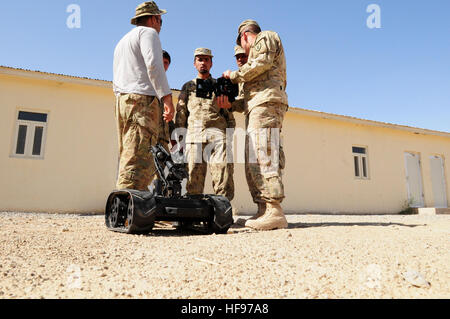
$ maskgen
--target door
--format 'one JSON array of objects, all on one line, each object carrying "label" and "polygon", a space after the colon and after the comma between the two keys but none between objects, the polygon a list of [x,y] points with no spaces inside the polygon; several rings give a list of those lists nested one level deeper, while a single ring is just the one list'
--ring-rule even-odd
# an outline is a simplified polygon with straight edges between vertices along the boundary
[{"label": "door", "polygon": [[424,198],[422,182],[421,166],[420,155],[414,153],[406,152],[405,155],[406,175],[408,194],[408,199],[410,207],[424,207]]},{"label": "door", "polygon": [[434,207],[439,208],[447,208],[447,200],[446,191],[447,193],[446,187],[444,169],[444,161],[442,156],[430,156],[430,160],[431,174],[432,184],[434,199]]}]

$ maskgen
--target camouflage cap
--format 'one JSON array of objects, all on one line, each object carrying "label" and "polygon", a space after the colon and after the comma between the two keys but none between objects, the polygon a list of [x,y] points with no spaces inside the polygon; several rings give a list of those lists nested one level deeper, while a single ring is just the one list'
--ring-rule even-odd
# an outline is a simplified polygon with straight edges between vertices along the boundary
[{"label": "camouflage cap", "polygon": [[240,46],[238,45],[234,47],[235,56],[236,56],[240,54],[246,54],[245,50]]},{"label": "camouflage cap", "polygon": [[211,50],[206,48],[197,48],[194,53],[194,57],[201,55],[203,55],[213,57]]},{"label": "camouflage cap", "polygon": [[160,15],[167,13],[167,11],[165,10],[159,9],[157,5],[154,1],[148,1],[150,2],[145,2],[141,4],[136,8],[136,12],[134,17],[131,20],[131,24],[136,25],[137,21],[137,18],[145,16]]},{"label": "camouflage cap", "polygon": [[247,26],[254,25],[260,28],[259,24],[254,20],[249,19],[244,21],[243,21],[240,25],[238,29],[238,33],[237,42],[236,40],[237,45],[240,45],[240,42],[241,34]]}]

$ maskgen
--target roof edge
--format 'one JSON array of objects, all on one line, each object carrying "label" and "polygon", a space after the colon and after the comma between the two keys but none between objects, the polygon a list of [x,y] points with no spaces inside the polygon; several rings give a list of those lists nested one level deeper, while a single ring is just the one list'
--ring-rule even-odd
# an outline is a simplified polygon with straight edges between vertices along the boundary
[{"label": "roof edge", "polygon": [[94,86],[98,87],[107,88],[112,88],[112,82],[110,81],[95,79],[84,77],[80,77],[39,71],[23,69],[15,68],[4,66],[0,66],[0,74],[15,76],[19,76],[34,79],[46,80],[60,82],[75,84]]},{"label": "roof edge", "polygon": [[296,114],[304,115],[319,118],[335,120],[347,122],[355,124],[359,124],[369,126],[394,129],[411,132],[412,133],[417,134],[432,135],[450,138],[450,132],[445,132],[439,131],[408,126],[377,121],[357,118],[349,116],[323,112],[314,110],[294,107],[290,107],[288,110]]}]

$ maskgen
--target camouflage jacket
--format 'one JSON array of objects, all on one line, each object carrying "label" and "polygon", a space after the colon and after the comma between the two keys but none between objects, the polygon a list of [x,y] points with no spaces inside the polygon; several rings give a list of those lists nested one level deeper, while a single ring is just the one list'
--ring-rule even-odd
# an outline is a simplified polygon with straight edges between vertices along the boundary
[{"label": "camouflage jacket", "polygon": [[267,102],[273,102],[288,105],[288,100],[286,92],[287,81],[286,70],[286,61],[283,46],[280,38],[277,33],[270,31],[263,31],[257,35],[256,39],[249,52],[248,62],[237,71],[232,72],[230,78],[233,83],[244,83],[243,88],[245,100],[249,112],[254,107]]},{"label": "camouflage jacket", "polygon": [[217,138],[225,139],[226,128],[235,128],[235,120],[233,114],[229,111],[218,107],[215,94],[213,94],[211,99],[196,97],[196,79],[195,79],[184,84],[181,90],[178,100],[176,112],[175,125],[176,128],[187,128],[186,143],[204,143],[211,139],[206,133],[207,131],[213,134]]}]

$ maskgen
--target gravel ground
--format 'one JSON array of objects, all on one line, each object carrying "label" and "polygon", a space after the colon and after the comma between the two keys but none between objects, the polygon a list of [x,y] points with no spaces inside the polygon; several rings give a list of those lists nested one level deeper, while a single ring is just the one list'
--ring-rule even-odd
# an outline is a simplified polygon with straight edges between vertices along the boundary
[{"label": "gravel ground", "polygon": [[0,299],[19,298],[201,298],[263,298],[450,298],[450,215],[426,216],[411,215],[378,216],[288,215],[289,229],[266,232],[259,232],[234,229],[228,235],[204,235],[178,231],[171,228],[159,228],[147,236],[136,236],[116,233],[106,230],[103,216],[92,216],[10,213],[0,213],[1,258],[0,271]]}]

